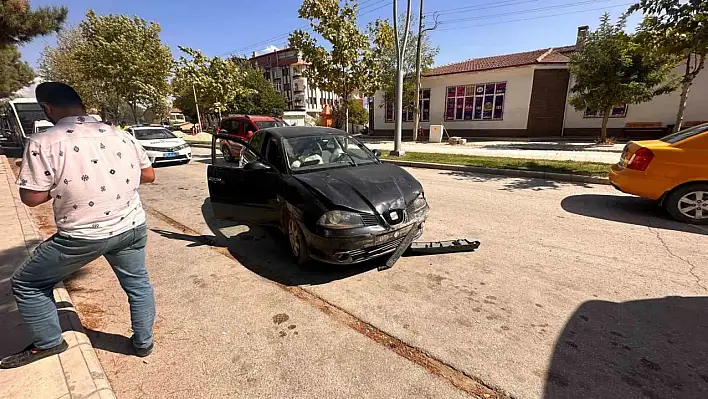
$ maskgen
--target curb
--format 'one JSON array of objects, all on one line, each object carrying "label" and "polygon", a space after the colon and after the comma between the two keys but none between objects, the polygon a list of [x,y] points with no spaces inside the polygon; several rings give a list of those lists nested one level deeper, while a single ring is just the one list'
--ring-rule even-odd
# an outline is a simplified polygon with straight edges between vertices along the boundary
[{"label": "curb", "polygon": [[610,185],[609,178],[578,175],[525,170],[480,167],[432,163],[383,159],[382,162],[394,164],[399,166],[442,170],[459,171],[466,172],[507,176],[512,177],[535,178],[558,181]]},{"label": "curb", "polygon": [[[95,350],[85,332],[71,298],[63,283],[59,283],[55,286],[53,293],[58,309],[60,321],[64,326],[71,326],[70,330],[61,334],[69,345],[69,349],[58,355],[61,369],[71,398],[112,399],[116,398],[97,356]],[[20,200],[18,190],[11,190],[14,203],[21,225],[29,254],[42,242],[43,238],[33,220],[29,209]],[[8,170],[7,179],[11,187],[15,187],[15,183],[10,176],[14,176],[6,156],[0,154],[0,162]]]}]

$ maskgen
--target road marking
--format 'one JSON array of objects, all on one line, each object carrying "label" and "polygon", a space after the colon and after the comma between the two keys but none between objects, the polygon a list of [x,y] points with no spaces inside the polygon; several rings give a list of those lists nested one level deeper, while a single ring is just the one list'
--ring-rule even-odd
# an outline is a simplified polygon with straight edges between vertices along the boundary
[{"label": "road marking", "polygon": [[[419,348],[410,345],[366,322],[300,286],[290,286],[267,280],[319,310],[331,318],[361,334],[408,360],[424,368],[429,372],[444,379],[457,388],[464,392],[479,398],[492,399],[510,399],[510,396],[486,384],[476,377],[471,376],[436,358]],[[182,232],[202,238],[202,234],[143,203],[145,208],[148,213]],[[237,262],[238,261],[225,246],[221,246],[214,240],[203,238],[203,242],[213,250]]]}]

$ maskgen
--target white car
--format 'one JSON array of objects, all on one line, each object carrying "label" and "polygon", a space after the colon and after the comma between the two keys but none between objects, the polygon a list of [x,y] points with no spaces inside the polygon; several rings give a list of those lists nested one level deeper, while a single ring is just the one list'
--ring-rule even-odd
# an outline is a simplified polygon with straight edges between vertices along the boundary
[{"label": "white car", "polygon": [[132,127],[127,129],[126,132],[134,136],[146,151],[149,158],[153,164],[170,163],[176,162],[187,163],[191,160],[192,154],[191,148],[183,139],[176,136],[169,130],[159,126],[146,126],[142,127]]}]

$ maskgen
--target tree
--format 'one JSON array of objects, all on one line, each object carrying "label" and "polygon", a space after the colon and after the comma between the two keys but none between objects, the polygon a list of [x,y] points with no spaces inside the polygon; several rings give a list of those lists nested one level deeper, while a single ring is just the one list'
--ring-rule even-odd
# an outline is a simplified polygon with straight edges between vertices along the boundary
[{"label": "tree", "polygon": [[333,122],[334,126],[341,129],[347,121],[347,115],[344,109],[348,110],[348,123],[359,125],[365,125],[369,119],[369,115],[359,99],[350,99],[347,108],[343,107],[341,102],[337,103],[333,108],[334,121]]},{"label": "tree", "polygon": [[607,124],[612,108],[618,105],[639,103],[649,101],[655,96],[673,91],[676,86],[676,80],[670,77],[672,65],[663,55],[643,50],[640,45],[629,35],[624,32],[626,15],[621,16],[616,24],[611,24],[609,14],[604,14],[597,30],[590,32],[581,44],[580,51],[571,56],[569,68],[575,79],[571,92],[570,104],[577,110],[584,111],[588,109],[602,111],[603,116],[602,123],[601,142],[607,141]]},{"label": "tree", "polygon": [[0,46],[0,98],[8,97],[14,92],[29,84],[34,78],[34,73],[29,65],[21,59],[20,53],[14,45]]},{"label": "tree", "polygon": [[643,46],[662,53],[669,57],[679,57],[685,64],[685,68],[681,83],[681,89],[680,102],[674,127],[674,131],[680,131],[689,92],[693,82],[699,73],[705,66],[708,53],[708,2],[704,0],[691,0],[687,1],[673,0],[642,0],[630,8],[630,12],[640,10],[645,14],[645,18],[639,27],[637,36]]},{"label": "tree", "polygon": [[159,35],[161,31],[159,24],[146,21],[138,17],[130,17],[122,15],[112,15],[98,16],[90,9],[79,26],[83,41],[76,51],[75,58],[77,62],[75,66],[81,75],[86,77],[96,84],[100,91],[115,94],[117,98],[128,103],[133,115],[133,120],[137,123],[139,109],[163,102],[169,92],[169,78],[174,62],[169,48],[161,42]]},{"label": "tree", "polygon": [[242,61],[241,66],[245,74],[245,79],[244,86],[250,91],[236,96],[233,103],[229,104],[229,108],[236,113],[275,116],[281,116],[286,106],[286,101],[282,94],[277,91],[271,82],[266,79],[261,68],[252,66],[248,61]]},{"label": "tree", "polygon": [[80,95],[88,108],[107,109],[113,110],[111,117],[120,119],[119,115],[113,114],[120,104],[108,105],[110,99],[117,99],[117,95],[113,94],[110,87],[99,89],[102,85],[92,77],[85,74],[76,66],[81,62],[78,58],[78,52],[86,43],[81,30],[77,27],[62,30],[57,36],[56,47],[45,46],[39,61],[39,74],[46,80],[63,82],[73,87]]},{"label": "tree", "polygon": [[30,7],[29,0],[0,0],[0,47],[11,45],[13,46],[28,42],[37,36],[45,35],[58,32],[65,21],[67,17],[68,11],[66,7],[41,7],[31,11]]},{"label": "tree", "polygon": [[240,61],[232,58],[206,57],[201,51],[180,46],[180,50],[186,54],[189,58],[181,56],[176,68],[175,81],[177,92],[186,96],[186,92],[195,88],[200,108],[209,111],[219,114],[219,120],[221,117],[221,113],[229,109],[229,104],[234,104],[237,97],[253,93],[253,90],[246,87],[246,78],[247,72]]},{"label": "tree", "polygon": [[311,85],[322,90],[336,93],[343,104],[345,116],[348,112],[348,101],[355,90],[365,95],[371,95],[382,85],[383,71],[379,62],[382,58],[383,49],[389,45],[391,38],[382,21],[378,20],[369,26],[368,33],[361,32],[357,24],[358,4],[356,0],[346,1],[342,4],[337,0],[303,0],[298,17],[308,20],[312,30],[329,44],[320,46],[317,39],[304,30],[297,30],[289,36],[289,45],[299,51],[309,64],[304,74]]},{"label": "tree", "polygon": [[[403,108],[413,108],[415,105],[415,84],[416,58],[417,46],[407,46],[403,61],[404,85],[403,96]],[[395,99],[396,67],[396,52],[395,47],[392,42],[391,45],[383,49],[383,56],[381,62],[384,72],[384,85],[382,89],[384,92],[384,99],[386,103],[393,103]],[[421,66],[423,72],[433,66],[435,57],[439,54],[439,47],[433,46],[428,35],[424,32],[422,36],[421,45]],[[411,42],[418,43],[418,35],[413,31],[411,22],[411,28],[409,33]],[[404,25],[404,16],[399,16],[399,31]],[[398,35],[400,36],[404,35],[402,31]],[[389,21],[383,21],[388,25]]]}]

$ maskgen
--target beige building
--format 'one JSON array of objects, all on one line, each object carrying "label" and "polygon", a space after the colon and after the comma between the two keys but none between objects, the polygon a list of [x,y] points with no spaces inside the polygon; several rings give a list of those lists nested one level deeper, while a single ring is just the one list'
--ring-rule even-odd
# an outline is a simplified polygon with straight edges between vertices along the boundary
[{"label": "beige building", "polygon": [[[569,56],[575,51],[576,45],[557,48],[549,48],[519,53],[474,59],[433,68],[422,77],[421,126],[426,132],[430,125],[443,125],[450,135],[466,137],[526,137],[530,138],[591,137],[599,135],[602,118],[591,110],[576,111],[567,101],[573,82],[568,69]],[[679,92],[675,92],[642,104],[619,104],[613,109],[609,124],[609,135],[617,138],[658,137],[667,132],[674,123],[679,103]],[[694,82],[684,117],[684,124],[694,124],[708,120],[708,72],[702,71]],[[385,104],[383,92],[378,92],[374,98],[374,135],[392,136],[394,127],[393,104]],[[413,113],[404,110],[403,137],[412,137]],[[684,67],[677,67],[678,74]],[[581,26],[579,34],[584,32]]]}]

